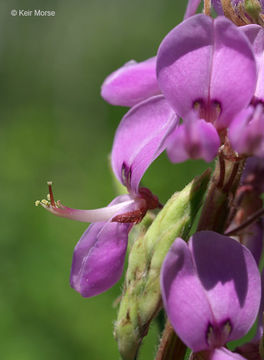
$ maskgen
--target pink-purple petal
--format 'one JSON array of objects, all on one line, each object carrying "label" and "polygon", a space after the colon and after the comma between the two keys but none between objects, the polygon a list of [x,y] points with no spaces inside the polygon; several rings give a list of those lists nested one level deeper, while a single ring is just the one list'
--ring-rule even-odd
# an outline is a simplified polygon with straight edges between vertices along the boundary
[{"label": "pink-purple petal", "polygon": [[217,348],[212,351],[210,355],[209,360],[246,360],[244,357],[237,353],[233,352],[232,352],[226,348],[222,347],[221,348]]},{"label": "pink-purple petal", "polygon": [[[256,68],[255,59],[248,39],[234,24],[224,17],[213,18],[200,14],[188,19],[172,30],[165,38],[159,47],[157,62],[157,73],[160,89],[173,107],[176,113],[184,119],[195,110],[197,104],[203,106],[208,117],[204,120],[213,122],[217,128],[225,127],[231,122],[236,113],[248,105],[254,93],[256,82]],[[213,110],[216,105],[220,109],[217,117]]]},{"label": "pink-purple petal", "polygon": [[125,224],[110,222],[105,223],[98,223],[90,225],[77,244],[74,250],[70,282],[72,287],[84,297],[91,297],[99,294],[107,290],[115,284],[119,280],[122,275],[126,251],[130,224]]},{"label": "pink-purple petal", "polygon": [[158,86],[156,75],[156,57],[154,57],[142,62],[131,61],[127,63],[122,67],[111,74],[105,79],[101,89],[101,96],[110,104],[130,107],[150,97],[161,93]]},{"label": "pink-purple petal", "polygon": [[247,137],[248,124],[254,112],[254,108],[252,107],[248,107],[248,108],[243,110],[239,113],[237,115],[234,119],[229,129],[228,136],[232,145],[232,146],[239,154],[247,153],[248,149],[248,140],[247,142],[248,135]]},{"label": "pink-purple petal", "polygon": [[167,142],[167,152],[169,157],[171,161],[176,163],[181,162],[187,159],[191,158],[196,159],[201,158],[208,162],[212,161],[216,155],[218,151],[220,144],[220,140],[217,132],[213,125],[202,120],[196,120],[189,123],[183,124],[174,130],[174,131],[170,136]]},{"label": "pink-purple petal", "polygon": [[[132,224],[126,223],[111,222],[110,220],[107,222],[99,222],[91,224],[84,233],[74,249],[70,280],[71,286],[84,297],[91,297],[99,294],[107,290],[115,284],[121,277],[123,270],[128,239],[128,233]],[[122,195],[115,198],[108,206],[109,207],[126,201],[129,195]],[[131,204],[129,210],[134,210],[135,204]],[[122,213],[120,209],[115,215]],[[125,211],[129,211],[128,207]]]},{"label": "pink-purple petal", "polygon": [[260,274],[256,263],[251,253],[246,247],[239,244],[236,240],[210,231],[204,231],[194,235],[191,240],[190,245],[197,271],[197,274],[206,292],[206,295],[214,315],[215,321],[219,324],[226,320],[230,321],[231,331],[227,340],[230,341],[237,339],[245,335],[249,330],[255,321],[259,308],[261,291]]},{"label": "pink-purple petal", "polygon": [[221,0],[211,0],[211,3],[213,7],[219,16],[220,15],[224,15],[223,9],[222,6]]},{"label": "pink-purple petal", "polygon": [[201,0],[189,0],[187,6],[186,11],[184,17],[184,19],[186,19],[191,16],[193,16],[196,12],[201,2]]},{"label": "pink-purple petal", "polygon": [[112,167],[115,174],[119,180],[133,192],[137,193],[139,183],[146,170],[154,160],[166,147],[166,141],[163,140],[169,135],[169,132],[177,125],[178,119],[173,110],[163,96],[155,96],[139,104],[131,109],[123,118],[116,132],[112,152]]},{"label": "pink-purple petal", "polygon": [[208,328],[208,324],[213,322],[213,315],[211,311],[210,306],[203,288],[197,276],[194,265],[191,252],[186,243],[178,237],[173,244],[166,257],[162,267],[161,278],[161,286],[164,306],[170,321],[176,332],[185,344],[195,352],[207,349],[208,347],[206,336]]},{"label": "pink-purple petal", "polygon": [[255,55],[257,67],[257,83],[255,93],[254,95],[256,100],[259,100],[264,101],[264,30],[261,26],[254,24],[250,24],[252,25],[248,25],[241,27],[240,28],[240,29],[248,38],[252,46]]},{"label": "pink-purple petal", "polygon": [[172,132],[168,138],[167,145],[166,149],[169,160],[174,163],[178,163],[183,162],[190,158],[185,146],[185,137],[186,139],[185,132],[185,127],[184,125],[180,125]]},{"label": "pink-purple petal", "polygon": [[257,265],[250,251],[233,239],[210,231],[204,231],[194,235],[189,242],[189,246],[181,239],[176,239],[165,259],[162,269],[161,280],[161,285],[164,305],[170,320],[176,332],[187,346],[196,352],[208,349],[213,346],[220,346],[231,340],[237,339],[245,335],[253,324],[258,312],[260,301],[260,277]]},{"label": "pink-purple petal", "polygon": [[232,145],[234,149],[240,154],[255,155],[260,157],[264,157],[264,116],[262,104],[258,104],[256,108],[251,106],[237,114],[229,129],[229,138]]}]

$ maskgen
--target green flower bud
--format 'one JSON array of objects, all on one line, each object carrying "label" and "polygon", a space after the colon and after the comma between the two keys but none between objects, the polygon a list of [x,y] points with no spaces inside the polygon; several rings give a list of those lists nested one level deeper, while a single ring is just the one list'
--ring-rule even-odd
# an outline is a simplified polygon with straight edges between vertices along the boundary
[{"label": "green flower bud", "polygon": [[[196,178],[180,192],[174,194],[157,216],[151,224],[149,217],[145,217],[142,223],[135,227],[139,233],[139,237],[133,243],[129,257],[128,266],[117,320],[115,324],[115,337],[118,343],[119,350],[121,355],[124,360],[135,360],[138,350],[143,338],[147,333],[150,324],[162,307],[162,303],[160,289],[160,270],[164,259],[169,249],[176,237],[187,239],[190,230],[200,206],[210,178],[210,170],[207,170],[202,176]],[[136,234],[132,232],[131,235],[133,238]]]}]

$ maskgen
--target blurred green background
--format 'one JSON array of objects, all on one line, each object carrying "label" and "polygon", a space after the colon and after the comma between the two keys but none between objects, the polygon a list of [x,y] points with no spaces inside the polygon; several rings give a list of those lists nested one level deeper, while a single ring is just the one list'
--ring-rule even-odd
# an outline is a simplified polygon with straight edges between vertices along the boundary
[{"label": "blurred green background", "polygon": [[[130,59],[143,60],[154,55],[162,38],[182,19],[187,1],[163,0],[89,0],[85,1],[45,0],[24,1],[0,0],[0,47],[1,177],[0,202],[1,206],[0,273],[0,359],[7,360],[87,359],[92,360],[119,359],[117,347],[112,335],[112,330],[116,312],[112,302],[120,295],[121,282],[105,294],[89,299],[84,299],[69,286],[69,278],[73,248],[87,225],[55,217],[40,208],[35,208],[34,201],[45,197],[47,192],[46,180],[53,180],[56,198],[68,206],[87,209],[105,206],[115,196],[107,163],[107,156],[110,151],[115,130],[126,109],[111,107],[100,98],[100,86],[107,75]],[[179,189],[208,166],[202,162],[193,161],[183,164],[171,165],[164,154],[151,166],[143,181],[163,202],[175,191]],[[56,10],[56,17],[11,17],[11,9],[33,9]],[[154,324],[149,337],[145,341],[140,359],[152,359],[158,334]]]}]

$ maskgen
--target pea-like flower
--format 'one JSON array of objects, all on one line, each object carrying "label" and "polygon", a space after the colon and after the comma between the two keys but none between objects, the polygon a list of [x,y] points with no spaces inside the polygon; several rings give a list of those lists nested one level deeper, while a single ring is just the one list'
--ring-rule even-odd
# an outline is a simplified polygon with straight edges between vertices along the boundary
[{"label": "pea-like flower", "polygon": [[[78,242],[74,250],[71,274],[71,286],[83,296],[88,297],[96,295],[106,290],[119,280],[122,274],[128,238],[128,233],[132,225],[141,221],[147,210],[156,208],[161,206],[157,197],[152,194],[150,190],[139,186],[140,181],[145,172],[152,162],[164,149],[166,144],[163,140],[167,133],[175,123],[174,118],[174,113],[163,97],[158,96],[152,101],[151,106],[145,105],[145,111],[141,118],[137,117],[136,127],[133,123],[137,109],[137,107],[130,110],[120,124],[115,136],[112,152],[112,167],[117,178],[128,189],[128,194],[116,197],[107,207],[94,210],[84,210],[72,209],[63,205],[59,201],[55,201],[50,185],[50,201],[39,202],[45,209],[58,216],[80,221],[92,223]],[[157,106],[160,113],[155,112]]]},{"label": "pea-like flower", "polygon": [[209,359],[222,358],[239,358],[238,354],[233,354],[224,348],[226,343],[240,338],[246,334],[254,323],[259,309],[261,293],[261,282],[258,267],[250,251],[234,239],[209,231],[204,231],[193,235],[188,244],[178,237],[168,253],[163,264],[161,275],[161,286],[164,305],[170,321],[176,332],[183,342],[195,352],[206,352]]},{"label": "pea-like flower", "polygon": [[246,35],[250,42],[256,59],[257,71],[257,79],[256,88],[250,106],[237,114],[229,129],[229,138],[233,147],[239,154],[254,155],[263,158],[264,156],[264,80],[264,29],[258,25],[253,24],[240,27],[240,30]]}]

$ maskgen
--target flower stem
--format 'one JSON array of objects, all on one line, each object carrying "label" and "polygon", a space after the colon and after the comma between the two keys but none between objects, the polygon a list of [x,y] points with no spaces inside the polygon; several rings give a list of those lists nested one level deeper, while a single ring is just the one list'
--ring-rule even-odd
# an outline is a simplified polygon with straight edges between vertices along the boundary
[{"label": "flower stem", "polygon": [[248,219],[236,227],[226,232],[225,233],[226,236],[231,236],[238,235],[239,233],[250,225],[251,225],[255,222],[261,217],[264,216],[264,209],[262,208],[261,208],[250,216]]},{"label": "flower stem", "polygon": [[234,196],[240,181],[241,174],[244,167],[245,158],[239,156],[233,151],[228,142],[219,150],[219,155],[216,162],[216,166],[210,183],[201,215],[198,226],[197,231],[206,230],[212,230],[220,233],[224,233],[228,217]]},{"label": "flower stem", "polygon": [[156,360],[175,360],[175,359],[179,360],[184,359],[185,353],[187,348],[185,344],[178,338],[174,331],[174,330],[169,321],[167,321],[163,334],[158,351],[156,356]]}]

